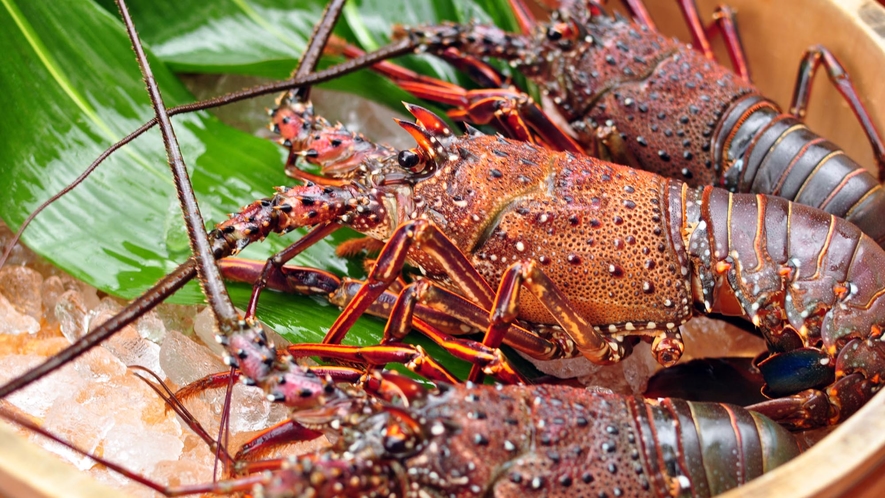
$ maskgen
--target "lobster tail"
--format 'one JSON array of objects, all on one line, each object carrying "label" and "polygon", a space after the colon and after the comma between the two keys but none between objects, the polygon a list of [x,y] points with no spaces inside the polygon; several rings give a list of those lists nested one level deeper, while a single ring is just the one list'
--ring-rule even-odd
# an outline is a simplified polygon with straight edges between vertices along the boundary
[{"label": "lobster tail", "polygon": [[[659,470],[649,474],[655,479],[655,488],[677,490],[692,496],[714,496],[741,485],[795,457],[804,449],[788,431],[768,418],[735,406],[716,403],[699,403],[663,397],[656,402],[634,399],[627,402],[636,421],[637,435],[645,449],[643,456],[649,468]],[[742,465],[735,465],[735,460],[741,461]]]},{"label": "lobster tail", "polygon": [[874,268],[885,268],[885,254],[875,242],[850,223],[819,210],[777,198],[756,194],[734,194],[710,187],[692,190],[683,185],[680,199],[671,198],[671,204],[685,208],[685,245],[693,265],[695,298],[708,311],[744,316],[760,328],[772,354],[760,367],[767,384],[764,394],[790,397],[766,402],[764,412],[798,428],[837,423],[855,411],[873,394],[885,371],[885,350],[878,339],[885,324],[885,279]]},{"label": "lobster tail", "polygon": [[656,400],[593,393],[562,386],[508,386],[501,388],[467,385],[430,398],[426,407],[416,409],[425,418],[434,438],[425,446],[439,449],[419,455],[408,465],[418,467],[422,476],[432,472],[442,476],[463,469],[476,469],[464,474],[475,487],[495,496],[544,495],[606,496],[712,496],[738,486],[787,461],[804,449],[792,434],[765,417],[734,406],[715,403],[695,403],[663,398]]},{"label": "lobster tail", "polygon": [[799,120],[779,112],[774,104],[758,96],[752,96],[739,101],[726,112],[719,130],[720,136],[714,137],[714,153],[717,164],[731,165],[723,172],[722,181],[727,189],[737,192],[763,193],[782,197],[798,203],[815,207],[854,223],[879,244],[885,243],[885,224],[880,223],[875,213],[885,212],[885,194],[874,177],[847,155],[835,144],[822,138],[810,130]]}]

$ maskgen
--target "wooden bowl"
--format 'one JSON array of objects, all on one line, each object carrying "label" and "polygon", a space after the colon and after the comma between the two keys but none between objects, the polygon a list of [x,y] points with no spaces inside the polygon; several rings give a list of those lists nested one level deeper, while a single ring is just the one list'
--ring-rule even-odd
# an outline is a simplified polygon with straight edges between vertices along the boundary
[{"label": "wooden bowl", "polygon": [[[805,49],[816,44],[826,45],[838,56],[849,72],[877,126],[885,131],[885,84],[885,49],[881,37],[885,35],[885,9],[872,0],[728,0],[729,5],[737,9],[740,33],[747,52],[754,82],[769,96],[786,108],[789,104],[800,60]],[[729,497],[782,496],[800,497],[833,496],[871,497],[885,494],[885,416],[885,398],[880,394],[823,441],[804,454],[773,472],[723,496]],[[121,492],[109,489],[35,447],[4,425],[0,426],[0,496],[124,496]],[[875,164],[868,141],[847,105],[822,72],[816,80],[807,121],[811,128],[841,146],[873,172]],[[675,0],[648,0],[650,10],[658,26],[665,33],[687,41],[690,37]],[[698,0],[703,19],[709,20],[713,8],[722,0]],[[727,60],[721,39],[713,42],[723,60]]]}]

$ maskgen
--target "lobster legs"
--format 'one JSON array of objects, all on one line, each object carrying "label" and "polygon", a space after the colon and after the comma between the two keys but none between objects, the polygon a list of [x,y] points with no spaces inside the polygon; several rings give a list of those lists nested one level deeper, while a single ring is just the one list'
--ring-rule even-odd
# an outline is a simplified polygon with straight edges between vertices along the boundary
[{"label": "lobster legs", "polygon": [[[324,343],[339,344],[353,323],[401,272],[411,245],[419,246],[421,252],[429,255],[447,272],[447,276],[462,295],[491,310],[490,324],[484,344],[496,348],[518,314],[516,307],[520,284],[525,286],[538,298],[587,358],[596,363],[616,362],[626,354],[622,343],[604,337],[574,309],[552,281],[532,262],[512,266],[508,273],[512,277],[503,279],[496,295],[491,300],[488,285],[467,257],[433,224],[425,220],[404,223],[397,228],[381,252],[365,284],[342,312],[325,337]],[[399,297],[409,296],[406,289]],[[478,377],[478,371],[471,376]]]},{"label": "lobster legs", "polygon": [[790,113],[800,119],[805,117],[811,92],[814,76],[822,63],[825,67],[828,78],[836,88],[854,113],[872,147],[875,159],[878,165],[878,178],[880,182],[885,182],[885,145],[880,134],[860,98],[856,88],[852,82],[848,73],[833,53],[824,46],[817,45],[810,47],[806,50],[800,63],[793,95],[790,107]]}]

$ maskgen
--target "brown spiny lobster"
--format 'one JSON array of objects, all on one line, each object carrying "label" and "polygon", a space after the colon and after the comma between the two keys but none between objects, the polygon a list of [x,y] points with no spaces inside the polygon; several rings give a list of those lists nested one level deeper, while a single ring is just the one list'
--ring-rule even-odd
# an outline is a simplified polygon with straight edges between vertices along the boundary
[{"label": "brown spiny lobster", "polygon": [[[619,361],[640,337],[649,340],[660,364],[673,364],[683,352],[678,326],[693,315],[693,308],[747,317],[762,331],[773,355],[762,365],[770,396],[789,396],[756,407],[799,428],[836,423],[854,411],[878,389],[883,363],[881,296],[885,287],[871,269],[885,264],[885,252],[848,222],[814,209],[769,196],[731,193],[711,187],[691,189],[682,182],[568,153],[557,153],[477,132],[458,138],[438,117],[419,107],[408,105],[418,122],[399,122],[419,142],[417,147],[348,171],[352,179],[283,189],[276,197],[255,202],[212,232],[215,255],[220,258],[270,234],[308,225],[317,227],[306,239],[314,240],[343,224],[386,243],[364,285],[353,297],[326,336],[325,343],[338,343],[353,323],[395,280],[407,259],[427,277],[405,287],[391,309],[387,340],[407,334],[418,303],[458,318],[472,329],[487,329],[484,347],[496,348],[502,341],[526,354],[543,359],[581,354],[597,363]],[[249,338],[225,339],[245,374],[263,384],[270,370],[246,366],[268,355]],[[511,372],[496,355],[483,360],[486,371],[510,378]],[[340,347],[298,345],[291,353],[333,354]],[[555,324],[562,329],[535,333],[531,324]],[[341,356],[366,358],[350,350]],[[415,325],[423,331],[434,330],[432,325]]]},{"label": "brown spiny lobster", "polygon": [[[714,496],[741,485],[795,457],[805,449],[805,443],[769,418],[733,405],[691,402],[668,398],[649,399],[601,393],[565,386],[485,385],[440,383],[430,391],[421,383],[386,370],[368,374],[349,367],[301,367],[287,372],[287,379],[300,393],[286,402],[292,409],[290,420],[273,427],[245,446],[238,459],[222,456],[232,473],[221,481],[170,487],[135,475],[102,456],[88,455],[97,461],[167,496],[244,492],[267,498],[371,496],[429,497],[510,496],[527,493],[533,496],[688,496],[701,497]],[[257,459],[254,455],[264,453],[280,443],[315,439],[324,435],[331,443],[320,450],[280,459]],[[181,404],[154,387],[203,439],[212,440]],[[45,430],[22,418],[11,417],[15,422],[56,440]],[[68,442],[57,441],[82,453]]]},{"label": "brown spiny lobster", "polygon": [[[481,83],[493,87],[506,86],[505,79],[477,58],[503,59],[534,82],[568,125],[565,133],[523,93],[510,87],[468,91],[445,82],[428,82],[389,64],[375,66],[405,89],[420,97],[456,106],[451,116],[476,123],[493,123],[506,135],[577,153],[581,152],[683,180],[691,186],[714,185],[736,192],[750,192],[777,195],[849,219],[880,244],[885,243],[885,225],[879,223],[878,214],[885,211],[885,193],[877,180],[834,144],[813,133],[801,121],[807,107],[813,74],[821,63],[858,118],[869,139],[879,166],[880,180],[885,178],[885,147],[844,68],[830,51],[818,45],[807,50],[801,65],[791,108],[788,114],[752,86],[730,8],[717,9],[718,28],[724,33],[738,75],[716,63],[693,0],[678,0],[691,29],[696,49],[658,33],[640,0],[624,2],[637,22],[610,16],[593,0],[564,1],[548,23],[537,24],[521,0],[512,1],[525,34],[507,33],[497,27],[481,24],[426,26],[399,29],[398,36],[408,38],[426,52],[436,54],[477,76]],[[352,56],[362,52],[347,45],[340,50]]]}]

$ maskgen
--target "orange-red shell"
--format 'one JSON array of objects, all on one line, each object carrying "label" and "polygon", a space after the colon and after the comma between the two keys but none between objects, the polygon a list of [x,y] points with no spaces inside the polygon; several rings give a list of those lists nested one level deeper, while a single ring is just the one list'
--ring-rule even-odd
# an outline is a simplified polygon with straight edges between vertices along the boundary
[{"label": "orange-red shell", "polygon": [[[481,274],[495,288],[507,267],[520,260],[536,260],[582,314],[594,325],[622,325],[630,321],[637,329],[646,329],[649,322],[662,326],[689,317],[690,290],[686,283],[686,271],[671,240],[666,211],[668,181],[656,175],[589,158],[537,149],[530,145],[489,136],[458,139],[448,148],[454,155],[433,176],[415,185],[415,194],[423,203],[419,213],[432,221],[467,254]],[[552,318],[529,293],[522,293],[519,317],[535,322],[552,323]],[[409,256],[430,275],[444,279],[441,267],[415,250]]]}]

